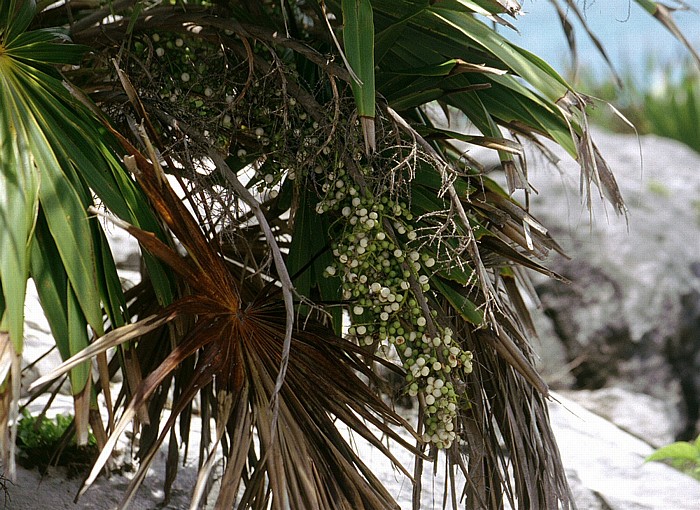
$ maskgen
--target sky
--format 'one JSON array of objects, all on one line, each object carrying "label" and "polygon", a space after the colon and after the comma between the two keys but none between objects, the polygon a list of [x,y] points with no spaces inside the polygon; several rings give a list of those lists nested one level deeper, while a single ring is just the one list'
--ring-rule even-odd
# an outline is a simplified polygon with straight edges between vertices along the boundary
[{"label": "sky", "polygon": [[[609,51],[609,56],[620,72],[630,70],[637,76],[643,75],[648,58],[664,64],[680,62],[687,53],[682,45],[657,21],[632,0],[579,0],[578,4],[590,27]],[[566,71],[569,52],[564,34],[555,11],[547,0],[523,0],[522,5],[523,14],[514,23],[520,34],[507,29],[498,29],[511,40],[543,58],[561,72]],[[605,77],[606,65],[584,32],[579,29],[577,39],[580,63],[595,69],[598,77]],[[677,24],[696,49],[700,52],[700,12],[680,11],[673,16]],[[688,5],[700,10],[700,1],[688,0]]]}]

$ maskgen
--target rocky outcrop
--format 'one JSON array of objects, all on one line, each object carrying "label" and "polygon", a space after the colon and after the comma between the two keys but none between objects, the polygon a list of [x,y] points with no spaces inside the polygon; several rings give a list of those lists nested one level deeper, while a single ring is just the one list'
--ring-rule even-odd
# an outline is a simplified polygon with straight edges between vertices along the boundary
[{"label": "rocky outcrop", "polygon": [[[559,402],[550,406],[550,414],[564,464],[579,510],[695,510],[700,502],[700,483],[664,464],[653,462],[646,463],[644,459],[654,451],[649,444],[626,432],[614,424],[562,395],[554,395]],[[638,419],[667,421],[667,416],[642,408],[632,413]]]},{"label": "rocky outcrop", "polygon": [[559,393],[584,408],[608,421],[617,427],[654,448],[658,448],[674,442],[678,432],[681,415],[675,404],[664,399],[653,397],[643,393],[635,393],[619,387],[610,387],[597,390],[587,390],[563,391]]},{"label": "rocky outcrop", "polygon": [[[577,163],[562,155],[560,171],[541,165],[529,175],[540,195],[532,198],[532,212],[551,232],[571,258],[554,257],[546,262],[548,266],[571,281],[569,285],[543,278],[536,279],[547,326],[565,353],[565,361],[573,377],[573,387],[588,389],[616,386],[658,397],[677,405],[683,418],[675,435],[680,438],[696,437],[700,405],[700,275],[700,156],[681,144],[651,136],[640,137],[597,133],[596,139],[604,156],[615,173],[629,210],[627,218],[615,216],[612,208],[593,197],[593,208],[590,214],[579,198]],[[553,371],[551,363],[561,364],[561,360],[547,361],[547,351],[542,350],[545,371]]]}]

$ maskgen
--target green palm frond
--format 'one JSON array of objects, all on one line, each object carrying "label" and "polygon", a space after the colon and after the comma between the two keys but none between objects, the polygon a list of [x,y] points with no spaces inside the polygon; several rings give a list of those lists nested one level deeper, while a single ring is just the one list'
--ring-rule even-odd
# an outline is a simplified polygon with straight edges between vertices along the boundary
[{"label": "green palm frond", "polygon": [[350,68],[356,76],[351,83],[364,133],[366,152],[377,149],[374,130],[375,102],[376,91],[375,86],[374,31],[373,8],[371,0],[344,0],[342,4],[343,20],[343,44]]},{"label": "green palm frond", "polygon": [[[0,137],[2,148],[0,185],[2,189],[0,248],[2,253],[0,277],[5,306],[2,322],[17,353],[21,355],[23,343],[24,299],[27,277],[33,278],[60,352],[65,359],[82,350],[89,342],[87,325],[98,336],[103,333],[103,306],[113,324],[126,321],[126,305],[109,247],[97,221],[88,215],[87,209],[93,202],[93,189],[102,201],[119,214],[140,224],[155,225],[153,216],[120,166],[105,138],[105,133],[87,110],[69,94],[53,64],[78,64],[87,48],[68,43],[65,32],[54,29],[25,31],[34,16],[34,2],[3,2],[0,31]],[[79,439],[87,438],[87,411],[91,401],[89,365],[85,364],[71,371],[71,383],[79,411]]]},{"label": "green palm frond", "polygon": [[[29,245],[38,209],[39,179],[29,152],[31,134],[27,131],[25,113],[16,106],[23,98],[17,97],[15,80],[11,81],[13,64],[10,54],[13,45],[18,39],[17,31],[23,30],[31,20],[31,14],[27,17],[26,8],[16,13],[17,8],[25,4],[23,1],[4,5],[2,16],[2,40],[0,40],[0,63],[3,83],[1,99],[2,110],[4,114],[0,120],[2,124],[0,135],[2,142],[2,218],[2,272],[0,276],[3,286],[3,294],[11,299],[5,299],[6,308],[3,315],[3,323],[11,333],[11,338],[16,350],[21,353],[23,334],[23,301],[14,297],[24,295],[29,271]],[[18,29],[11,29],[16,16]]]}]

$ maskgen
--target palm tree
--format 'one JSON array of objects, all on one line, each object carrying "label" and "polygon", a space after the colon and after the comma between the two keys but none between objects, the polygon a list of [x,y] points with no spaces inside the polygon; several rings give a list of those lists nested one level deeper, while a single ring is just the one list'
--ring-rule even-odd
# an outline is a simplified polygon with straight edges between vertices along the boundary
[{"label": "palm tree", "polygon": [[[464,1],[390,0],[70,1],[0,1],[0,230],[2,437],[7,467],[12,465],[23,337],[23,300],[28,276],[34,279],[64,364],[32,386],[42,391],[68,373],[75,401],[75,431],[82,442],[91,426],[102,451],[82,490],[86,490],[105,466],[117,440],[131,422],[140,434],[138,471],[122,502],[126,508],[162,442],[170,439],[166,497],[177,470],[180,443],[188,444],[195,399],[206,427],[202,428],[200,477],[193,493],[193,507],[204,498],[217,454],[225,459],[217,508],[398,508],[390,494],[337,429],[338,420],[371,443],[414,480],[414,508],[419,508],[423,465],[439,455],[446,458],[451,481],[460,471],[467,483],[446,489],[445,502],[470,508],[574,508],[547,415],[547,387],[534,369],[528,340],[534,332],[520,289],[528,289],[525,267],[555,277],[541,262],[558,245],[512,193],[530,194],[522,143],[552,139],[579,161],[588,201],[593,182],[621,214],[625,208],[613,176],[589,137],[583,98],[544,61],[512,44],[488,23],[510,27],[518,4],[493,0]],[[126,292],[122,288],[98,217],[104,217],[136,237],[143,249],[143,282]],[[418,401],[418,422],[411,424],[382,398],[387,388],[376,367],[400,376],[402,393]],[[506,192],[464,148],[464,144],[496,150],[506,177]],[[401,466],[372,427],[415,456],[414,467]],[[636,0],[673,28],[667,9],[653,2]],[[475,134],[452,132],[449,119],[466,116]],[[99,392],[108,404],[106,421],[96,405]],[[109,382],[119,370],[125,383],[117,390]],[[94,358],[100,377],[91,377]]]}]

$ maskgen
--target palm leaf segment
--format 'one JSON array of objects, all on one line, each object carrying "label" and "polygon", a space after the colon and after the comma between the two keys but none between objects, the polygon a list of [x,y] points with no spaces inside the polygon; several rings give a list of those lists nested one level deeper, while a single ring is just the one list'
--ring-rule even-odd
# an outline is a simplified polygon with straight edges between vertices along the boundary
[{"label": "palm leaf segment", "polygon": [[[451,473],[458,469],[467,479],[464,493],[470,506],[501,507],[504,497],[527,508],[554,508],[571,502],[546,413],[547,388],[534,370],[525,335],[532,328],[519,292],[525,266],[551,275],[537,260],[558,247],[541,224],[484,174],[454,140],[497,149],[511,189],[530,191],[520,140],[553,139],[580,160],[585,181],[598,185],[619,211],[625,210],[614,180],[588,135],[581,97],[545,63],[489,29],[476,15],[508,25],[503,1],[330,1],[315,3],[295,2],[290,10],[276,2],[230,2],[221,9],[156,7],[98,24],[101,14],[87,16],[74,25],[73,38],[98,50],[91,64],[114,83],[96,95],[122,134],[114,133],[130,156],[124,162],[134,172],[156,212],[186,252],[186,257],[117,210],[125,228],[179,276],[181,299],[141,321],[110,332],[60,368],[60,374],[110,348],[138,337],[145,378],[129,385],[130,400],[88,482],[93,481],[125,427],[136,415],[143,424],[141,467],[123,504],[130,500],[158,446],[170,434],[172,454],[177,454],[176,420],[186,443],[193,398],[200,394],[204,416],[217,418],[216,437],[204,431],[203,471],[194,498],[200,497],[219,444],[227,460],[219,504],[256,508],[391,508],[396,504],[338,434],[331,418],[338,417],[388,455],[361,420],[375,425],[406,448],[387,424],[409,425],[392,413],[354,373],[371,374],[357,355],[376,362],[375,352],[395,355],[405,376],[404,392],[420,401],[413,502],[418,506],[424,446],[445,451]],[[326,42],[300,43],[303,33],[328,33],[327,14],[360,16],[365,25],[371,19],[375,36],[370,45],[356,18]],[[481,133],[465,136],[435,125],[426,104],[464,113]],[[315,310],[324,309],[337,333],[341,332],[339,305],[350,314],[349,342],[321,325]],[[284,274],[293,274],[299,321],[288,335],[292,318],[281,302],[291,291]],[[161,166],[182,184],[190,211],[168,186]],[[175,392],[174,410],[162,428],[159,416],[170,386]],[[329,61],[325,54],[342,48],[351,70]],[[117,74],[108,60],[121,54]],[[367,53],[373,49],[375,66],[366,67]],[[138,137],[127,135],[141,121]],[[134,146],[145,145],[148,159]],[[113,41],[130,41],[118,50]],[[269,265],[281,255],[286,263]],[[459,491],[451,487],[453,505]]]}]

